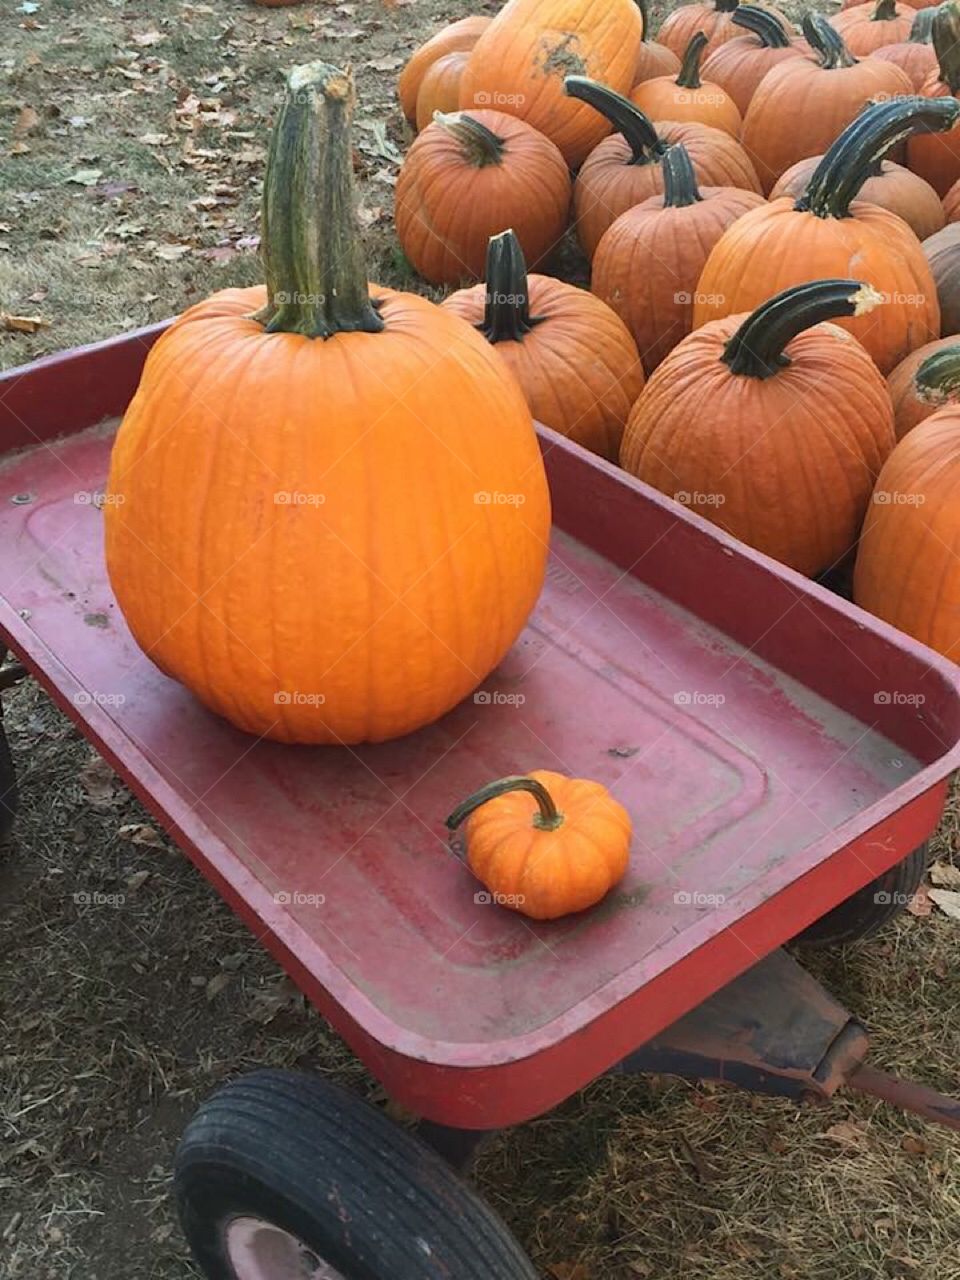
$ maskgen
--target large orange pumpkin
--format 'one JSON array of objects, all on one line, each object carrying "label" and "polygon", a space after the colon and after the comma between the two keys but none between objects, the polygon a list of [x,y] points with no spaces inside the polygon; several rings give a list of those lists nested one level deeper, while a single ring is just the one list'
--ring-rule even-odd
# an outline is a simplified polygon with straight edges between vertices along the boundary
[{"label": "large orange pumpkin", "polygon": [[883,46],[904,41],[909,37],[916,13],[908,4],[900,4],[895,0],[870,0],[842,11],[831,19],[832,24],[842,37],[849,51],[857,57],[868,56]]},{"label": "large orange pumpkin", "polygon": [[911,82],[914,92],[919,93],[927,79],[938,69],[938,60],[932,44],[932,23],[934,12],[931,8],[915,11],[908,38],[876,49],[871,56],[894,63],[906,73]]},{"label": "large orange pumpkin", "polygon": [[765,203],[758,193],[727,187],[698,188],[688,154],[681,143],[669,148],[663,159],[664,191],[621,214],[603,235],[594,255],[591,290],[619,315],[634,337],[647,373],[651,372],[692,328],[694,294],[707,257],[724,231],[744,213]]},{"label": "large orange pumpkin", "polygon": [[697,32],[692,38],[685,52],[680,72],[675,76],[660,76],[637,85],[630,94],[631,100],[652,120],[695,121],[720,129],[737,138],[742,124],[740,113],[732,99],[720,85],[701,80],[700,62],[707,40],[703,32]]},{"label": "large orange pumpkin", "polygon": [[567,91],[589,103],[615,126],[618,132],[602,141],[591,153],[575,179],[573,198],[577,234],[585,253],[591,258],[603,233],[621,213],[663,190],[662,158],[668,147],[681,142],[688,152],[697,180],[705,185],[737,187],[757,192],[762,188],[741,145],[723,131],[694,122],[665,122],[656,128],[632,102],[591,81],[571,76],[567,82]]},{"label": "large orange pumpkin", "polygon": [[913,352],[892,371],[888,378],[888,385],[894,409],[896,434],[898,440],[927,418],[948,404],[960,405],[960,336],[952,335],[927,344]]},{"label": "large orange pumpkin", "polygon": [[537,265],[561,241],[568,223],[572,183],[563,157],[553,143],[524,121],[497,111],[484,110],[440,115],[413,142],[401,168],[395,192],[395,224],[400,243],[413,268],[430,283],[456,285],[465,279],[482,279],[489,237],[512,225],[529,262]]},{"label": "large orange pumpkin", "polygon": [[[960,3],[954,0],[940,6],[933,15],[932,38],[938,61],[938,69],[930,74],[920,91],[923,96],[937,99],[951,97],[956,98],[960,92]],[[910,168],[924,178],[943,196],[960,177],[960,125],[947,132],[933,137],[911,137],[907,147],[907,163]]]},{"label": "large orange pumpkin", "polygon": [[609,460],[616,461],[625,420],[644,383],[644,372],[634,341],[619,316],[592,294],[550,276],[527,275],[522,252],[512,230],[490,239],[485,283],[454,293],[441,304],[464,318],[494,345],[519,384],[535,419]]},{"label": "large orange pumpkin", "polygon": [[883,372],[888,372],[912,350],[939,335],[940,315],[933,278],[919,239],[902,219],[880,207],[854,200],[874,162],[916,128],[949,128],[960,115],[960,105],[953,100],[929,100],[909,96],[902,100],[872,106],[844,131],[823,158],[799,201],[785,196],[745,215],[726,231],[710,255],[699,284],[694,325],[758,306],[771,292],[820,277],[861,274],[889,300],[879,311],[839,321],[862,341]]},{"label": "large orange pumpkin", "polygon": [[[902,218],[912,229],[919,239],[923,240],[942,228],[946,222],[944,208],[932,187],[917,175],[904,167],[888,160],[882,160],[871,166],[870,175],[859,189],[856,197],[858,201],[879,205]],[[796,163],[780,177],[770,194],[771,201],[784,195],[799,199],[803,195],[823,157],[815,156]]]},{"label": "large orange pumpkin", "polygon": [[[465,322],[418,296],[368,286],[353,222],[350,123],[354,99],[350,76],[319,62],[292,71],[273,137],[265,176],[262,237],[267,288],[226,290],[190,309],[157,341],[115,441],[105,508],[107,566],[118,603],[136,640],[154,663],[243,731],[288,742],[357,743],[401,736],[443,715],[484,678],[516,639],[541,589],[550,523],[549,499],[529,409],[495,353]],[[483,501],[483,493],[509,495],[506,502]]]},{"label": "large orange pumpkin", "polygon": [[730,95],[741,115],[745,115],[752,97],[761,81],[772,68],[782,61],[803,56],[803,50],[793,41],[785,28],[773,13],[754,5],[740,5],[732,15],[733,23],[747,33],[726,41],[713,51],[703,63],[702,71],[705,78],[721,87]]},{"label": "large orange pumpkin", "polygon": [[862,607],[953,660],[960,661],[960,522],[957,518],[957,496],[960,491],[960,407],[951,405],[936,412],[901,439],[881,470],[862,530],[854,574],[854,600]]},{"label": "large orange pumpkin", "polygon": [[822,154],[870,100],[908,96],[911,88],[908,76],[895,65],[869,58],[858,62],[846,48],[840,36],[822,16],[808,13],[803,20],[804,33],[815,52],[809,57],[785,60],[770,70],[756,90],[744,120],[741,138],[767,193],[792,164],[811,155]]},{"label": "large orange pumpkin", "polygon": [[564,93],[564,79],[571,73],[601,80],[615,90],[626,94],[632,86],[643,32],[643,17],[634,0],[509,0],[475,46],[461,83],[461,109],[490,105],[524,119],[552,139],[572,169],[578,167],[609,129],[604,119]]},{"label": "large orange pumpkin", "polygon": [[[739,0],[708,0],[702,3],[698,2],[679,5],[667,16],[660,28],[657,39],[682,58],[692,36],[698,31],[703,31],[708,38],[707,49],[708,54],[740,34],[733,22],[733,16],[739,6]],[[764,4],[789,31],[791,25],[785,15],[771,4]]]},{"label": "large orange pumpkin", "polygon": [[749,316],[731,316],[694,331],[671,352],[649,380],[628,421],[621,449],[621,464],[630,472],[751,545],[811,577],[840,562],[854,545],[875,478],[894,441],[892,410],[886,385],[864,348],[833,325],[818,322],[873,309],[882,300],[872,289],[852,280],[825,280],[780,292]]},{"label": "large orange pumpkin", "polygon": [[434,62],[452,53],[472,50],[480,36],[490,24],[491,18],[483,16],[469,16],[446,26],[417,49],[408,61],[398,80],[398,95],[404,115],[412,123],[416,122],[418,97],[423,78]]}]

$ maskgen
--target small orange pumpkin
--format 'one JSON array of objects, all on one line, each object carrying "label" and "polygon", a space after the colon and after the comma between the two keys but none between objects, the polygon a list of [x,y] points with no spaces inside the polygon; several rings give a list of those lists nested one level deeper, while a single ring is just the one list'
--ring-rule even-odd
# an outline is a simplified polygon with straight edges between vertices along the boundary
[{"label": "small orange pumpkin", "polygon": [[703,32],[696,32],[685,52],[680,72],[675,77],[667,75],[654,78],[636,86],[629,97],[651,120],[694,121],[720,129],[737,138],[742,124],[740,113],[730,96],[719,85],[701,80],[700,61],[708,39]]},{"label": "small orange pumpkin", "polygon": [[417,115],[417,101],[423,78],[435,61],[451,53],[472,50],[480,36],[489,26],[493,19],[483,16],[469,16],[444,27],[415,51],[401,73],[398,82],[398,95],[404,115],[411,124],[415,123]]},{"label": "small orange pumpkin", "polygon": [[960,407],[952,404],[937,411],[899,441],[880,473],[860,538],[854,574],[853,595],[857,604],[956,662],[960,659],[960,523],[957,518],[957,496],[960,491]]},{"label": "small orange pumpkin", "polygon": [[748,544],[813,577],[839,562],[853,548],[878,470],[894,444],[892,409],[885,382],[862,345],[825,320],[882,306],[880,294],[854,280],[824,280],[784,290],[748,316],[729,316],[690,333],[667,357],[651,377],[629,418],[621,449],[621,465],[634,476],[680,501],[697,502],[697,512]]},{"label": "small orange pumpkin", "polygon": [[442,305],[470,322],[494,345],[519,384],[535,419],[609,460],[616,461],[625,421],[644,384],[644,373],[634,340],[619,317],[593,294],[547,275],[527,275],[521,248],[512,230],[490,239],[485,284],[453,293]]},{"label": "small orange pumpkin", "polygon": [[551,920],[593,907],[624,877],[629,861],[632,821],[624,807],[597,781],[571,778],[548,770],[536,770],[527,775],[503,778],[484,787],[460,804],[445,822],[453,832],[465,821],[466,860],[475,877],[486,887],[496,902],[536,920]]},{"label": "small orange pumpkin", "polygon": [[702,72],[706,79],[715,83],[727,92],[743,117],[756,89],[770,69],[785,60],[804,56],[805,51],[794,41],[774,14],[758,6],[740,5],[732,15],[732,22],[745,33],[725,42],[715,49],[703,63]]},{"label": "small orange pumpkin", "polygon": [[[938,61],[938,69],[930,74],[920,91],[923,96],[934,99],[957,97],[960,93],[960,5],[955,0],[937,7],[932,20],[932,42]],[[960,124],[948,132],[932,137],[913,137],[907,143],[907,163],[910,168],[928,181],[942,198],[960,178]]]},{"label": "small orange pumpkin", "polygon": [[574,213],[578,238],[587,256],[591,258],[602,235],[621,213],[663,190],[662,160],[668,146],[682,142],[689,155],[697,180],[705,185],[736,187],[755,192],[761,191],[759,180],[740,143],[721,130],[695,122],[666,122],[657,127],[629,100],[592,81],[577,77],[568,77],[567,92],[589,103],[615,126],[618,132],[599,143],[581,168],[574,184]]},{"label": "small orange pumpkin", "polygon": [[563,157],[551,141],[526,122],[501,112],[484,110],[440,115],[415,139],[400,170],[395,193],[395,224],[400,243],[414,270],[433,284],[457,285],[464,279],[482,279],[489,237],[512,226],[528,261],[536,266],[563,238],[569,217],[571,180]]},{"label": "small orange pumpkin", "polygon": [[896,436],[899,440],[920,423],[948,404],[960,404],[960,336],[954,335],[929,343],[913,352],[895,368],[888,378],[888,386],[894,408]]},{"label": "small orange pumpkin", "polygon": [[868,56],[884,46],[907,40],[910,34],[916,12],[907,4],[898,4],[896,0],[869,0],[842,11],[829,20],[841,36],[850,52],[857,57]]},{"label": "small orange pumpkin", "polygon": [[417,99],[416,122],[417,131],[421,131],[432,122],[436,113],[451,113],[458,110],[460,83],[465,65],[469,57],[469,51],[459,51],[447,54],[433,62],[422,79]]},{"label": "small orange pumpkin", "polygon": [[[737,37],[740,33],[733,22],[733,16],[739,6],[739,0],[709,0],[703,3],[681,4],[667,16],[660,28],[657,39],[682,58],[692,36],[698,31],[703,31],[708,37],[707,52],[711,53],[725,42]],[[761,7],[768,8],[787,30],[791,30],[791,24],[784,14],[771,4],[765,4]]]},{"label": "small orange pumpkin", "polygon": [[916,10],[908,38],[876,49],[871,56],[894,63],[906,73],[916,93],[921,92],[923,85],[938,68],[937,56],[932,44],[932,25],[934,10],[928,9]]}]

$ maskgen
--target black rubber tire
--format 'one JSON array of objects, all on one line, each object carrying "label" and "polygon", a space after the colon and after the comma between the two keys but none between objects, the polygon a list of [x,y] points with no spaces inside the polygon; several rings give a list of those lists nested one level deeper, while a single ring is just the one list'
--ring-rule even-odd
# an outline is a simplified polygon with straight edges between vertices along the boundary
[{"label": "black rubber tire", "polygon": [[16,771],[11,751],[4,727],[2,702],[0,702],[0,843],[6,842],[12,832],[19,801]]},{"label": "black rubber tire", "polygon": [[503,1223],[436,1153],[361,1099],[311,1074],[265,1069],[239,1078],[218,1091],[199,1109],[181,1140],[175,1163],[174,1184],[181,1224],[196,1260],[209,1280],[235,1280],[236,1273],[224,1253],[224,1229],[232,1218],[245,1215],[261,1218],[293,1234],[321,1259],[350,1280],[534,1280],[535,1271]]},{"label": "black rubber tire", "polygon": [[856,941],[870,936],[899,914],[919,888],[928,865],[928,848],[926,842],[892,868],[841,903],[798,935],[795,941],[801,944],[818,946]]}]

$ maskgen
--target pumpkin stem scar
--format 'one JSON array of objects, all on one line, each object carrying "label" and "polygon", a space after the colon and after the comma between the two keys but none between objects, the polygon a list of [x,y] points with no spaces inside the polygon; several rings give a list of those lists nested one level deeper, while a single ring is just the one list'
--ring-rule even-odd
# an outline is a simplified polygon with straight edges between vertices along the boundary
[{"label": "pumpkin stem scar", "polygon": [[917,397],[929,403],[942,403],[955,398],[960,394],[960,342],[934,353],[926,358],[919,366],[914,377]]},{"label": "pumpkin stem scar", "polygon": [[531,317],[529,306],[529,288],[523,251],[512,228],[490,238],[486,261],[485,310],[483,320],[475,326],[491,344],[507,340],[520,341],[545,317]]},{"label": "pumpkin stem scar", "polygon": [[458,805],[446,820],[446,825],[452,832],[475,810],[491,800],[514,791],[526,791],[532,794],[537,801],[539,809],[532,819],[532,825],[539,830],[553,831],[559,828],[566,819],[557,808],[550,794],[541,782],[531,777],[519,775],[506,777],[490,783],[478,790]]},{"label": "pumpkin stem scar", "polygon": [[254,317],[268,333],[283,332],[324,339],[339,333],[361,331],[375,334],[385,329],[376,303],[371,300],[354,216],[351,123],[356,100],[352,73],[318,61],[297,67],[288,74],[284,99],[272,135],[265,173],[262,206],[262,250],[268,297],[267,305]]},{"label": "pumpkin stem scar", "polygon": [[883,296],[868,284],[850,279],[829,279],[795,286],[779,293],[756,309],[725,345],[721,359],[735,375],[767,379],[791,363],[784,349],[799,333],[820,322],[842,316],[854,316],[866,314],[884,301]]},{"label": "pumpkin stem scar", "polygon": [[466,158],[477,168],[502,164],[505,147],[505,140],[472,116],[463,112],[445,113],[435,110],[432,121],[442,128],[459,143]]},{"label": "pumpkin stem scar", "polygon": [[599,83],[582,76],[567,76],[564,81],[564,89],[567,95],[585,102],[603,115],[624,138],[631,148],[631,164],[645,164],[659,161],[666,150],[667,144],[659,137],[653,124],[645,114],[628,99]]},{"label": "pumpkin stem scar", "polygon": [[587,69],[586,63],[573,47],[579,40],[575,32],[566,32],[560,41],[552,44],[545,38],[542,42],[543,53],[542,68],[546,74],[558,74],[564,77],[571,75],[582,75]]}]

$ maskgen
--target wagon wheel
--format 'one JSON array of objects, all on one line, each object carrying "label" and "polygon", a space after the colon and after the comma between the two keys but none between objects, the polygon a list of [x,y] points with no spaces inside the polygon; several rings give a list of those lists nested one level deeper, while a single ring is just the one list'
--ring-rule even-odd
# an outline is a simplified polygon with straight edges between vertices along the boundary
[{"label": "wagon wheel", "polygon": [[903,860],[845,900],[798,935],[795,941],[802,944],[821,945],[852,942],[870,936],[904,909],[920,886],[928,864],[928,845],[924,843]]},{"label": "wagon wheel", "polygon": [[535,1280],[535,1272],[506,1227],[433,1151],[361,1099],[312,1075],[265,1069],[232,1081],[204,1104],[188,1126],[177,1153],[174,1180],[181,1223],[195,1257],[208,1280],[471,1280]]},{"label": "wagon wheel", "polygon": [[[5,842],[11,833],[18,805],[18,790],[15,766],[3,722],[3,705],[0,697],[0,843]],[[7,651],[0,645],[0,691],[9,687],[25,674],[20,666],[3,668]]]}]

